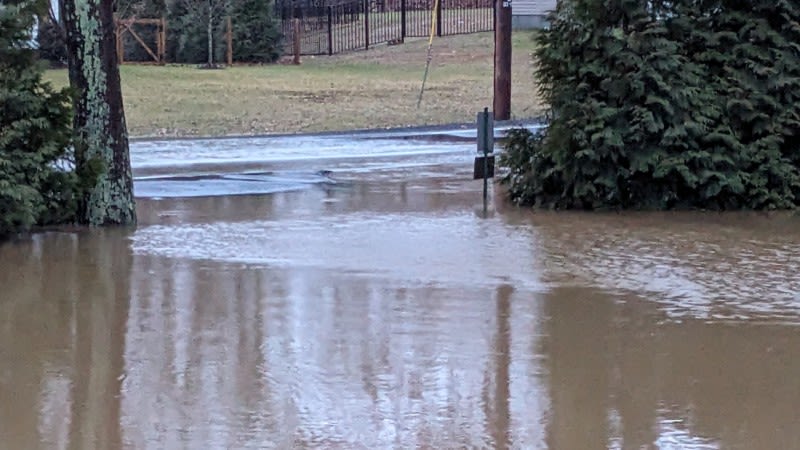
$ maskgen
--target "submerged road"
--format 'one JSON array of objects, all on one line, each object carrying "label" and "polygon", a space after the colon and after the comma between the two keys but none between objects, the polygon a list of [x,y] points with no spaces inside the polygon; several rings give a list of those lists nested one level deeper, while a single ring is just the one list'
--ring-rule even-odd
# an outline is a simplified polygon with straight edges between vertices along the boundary
[{"label": "submerged road", "polygon": [[[476,155],[475,130],[463,129],[422,132],[416,131],[362,132],[355,135],[293,136],[270,137],[155,141],[131,142],[131,158],[135,180],[135,196],[148,198],[189,197],[270,193],[307,188],[315,184],[332,182],[331,175],[357,172],[384,171],[401,168],[423,172],[425,167],[438,166],[460,166],[457,170],[471,170],[472,158]],[[498,127],[495,134],[499,139],[509,127]],[[537,125],[528,125],[529,129],[538,129]]]}]

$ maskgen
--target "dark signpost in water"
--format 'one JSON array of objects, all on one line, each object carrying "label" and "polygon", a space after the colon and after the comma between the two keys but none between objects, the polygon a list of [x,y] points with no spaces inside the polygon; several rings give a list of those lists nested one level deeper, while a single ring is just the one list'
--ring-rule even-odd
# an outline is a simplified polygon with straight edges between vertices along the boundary
[{"label": "dark signpost in water", "polygon": [[483,155],[475,158],[474,167],[474,179],[483,179],[483,210],[485,215],[487,211],[488,191],[488,178],[494,177],[494,154],[492,153],[494,148],[494,120],[493,113],[489,112],[485,107],[483,112],[478,113],[477,118],[477,147],[478,153]]}]

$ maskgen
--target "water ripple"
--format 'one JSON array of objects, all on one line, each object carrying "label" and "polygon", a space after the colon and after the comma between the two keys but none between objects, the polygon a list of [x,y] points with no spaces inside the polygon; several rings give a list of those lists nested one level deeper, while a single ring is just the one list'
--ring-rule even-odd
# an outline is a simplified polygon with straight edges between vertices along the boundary
[{"label": "water ripple", "polygon": [[133,252],[191,259],[203,259],[273,267],[316,268],[392,279],[403,283],[493,287],[500,283],[513,283],[519,289],[542,290],[535,250],[528,234],[515,232],[497,220],[483,221],[470,214],[443,216],[416,214],[399,214],[377,215],[365,213],[321,217],[314,219],[290,219],[277,221],[223,222],[199,224],[159,225],[140,228],[132,238]]},{"label": "water ripple", "polygon": [[[661,303],[664,310],[674,317],[688,316],[709,320],[765,319],[795,322],[800,318],[800,236],[791,229],[775,229],[776,224],[765,219],[736,229],[720,229],[708,216],[689,225],[673,221],[656,226],[645,218],[619,218],[615,220],[599,217],[593,218],[593,225],[577,225],[567,220],[545,219],[538,229],[549,237],[541,240],[546,243],[551,278],[560,282],[576,281],[610,290],[634,292]],[[736,223],[737,217],[731,216],[731,223]]]}]

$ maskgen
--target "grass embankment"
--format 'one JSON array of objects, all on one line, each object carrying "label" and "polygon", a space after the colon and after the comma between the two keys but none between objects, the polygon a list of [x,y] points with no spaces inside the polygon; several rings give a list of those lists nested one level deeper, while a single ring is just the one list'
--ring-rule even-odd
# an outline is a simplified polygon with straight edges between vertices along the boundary
[{"label": "grass embankment", "polygon": [[[237,134],[287,133],[443,124],[474,121],[476,112],[492,105],[493,61],[493,41],[491,33],[476,34],[439,38],[434,41],[433,60],[421,108],[415,108],[426,59],[427,39],[420,39],[395,46],[384,46],[364,51],[325,57],[304,57],[302,65],[239,66],[220,70],[199,70],[192,66],[150,66],[124,65],[121,71],[128,129],[131,137],[178,136],[213,136]],[[514,36],[512,88],[512,115],[516,118],[534,117],[541,112],[533,79],[533,69],[530,55],[534,46],[530,32],[516,32]],[[47,77],[57,85],[67,84],[67,73],[63,71],[48,71]]]}]

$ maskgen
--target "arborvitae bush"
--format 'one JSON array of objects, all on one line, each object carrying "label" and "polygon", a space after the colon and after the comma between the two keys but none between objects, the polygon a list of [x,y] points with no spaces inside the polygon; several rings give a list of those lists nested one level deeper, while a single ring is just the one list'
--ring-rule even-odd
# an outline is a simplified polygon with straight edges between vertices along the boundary
[{"label": "arborvitae bush", "polygon": [[35,52],[30,46],[33,14],[28,4],[4,5],[0,3],[0,239],[38,224],[69,222],[74,218],[76,181],[73,171],[57,169],[57,163],[65,158],[69,146],[71,131],[70,99],[66,91],[56,91],[41,79],[43,68],[36,58]]},{"label": "arborvitae bush", "polygon": [[731,209],[782,209],[800,206],[800,35],[800,2],[793,0],[734,1],[562,0],[550,17],[550,27],[537,35],[537,76],[542,97],[550,105],[548,129],[538,137],[520,129],[510,134],[502,164],[510,170],[503,180],[508,186],[511,197],[516,203],[556,209],[665,209],[688,208]]}]

